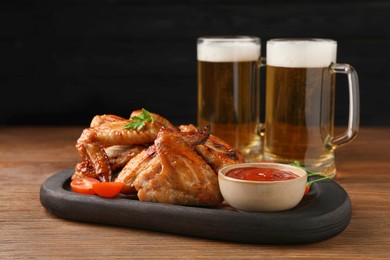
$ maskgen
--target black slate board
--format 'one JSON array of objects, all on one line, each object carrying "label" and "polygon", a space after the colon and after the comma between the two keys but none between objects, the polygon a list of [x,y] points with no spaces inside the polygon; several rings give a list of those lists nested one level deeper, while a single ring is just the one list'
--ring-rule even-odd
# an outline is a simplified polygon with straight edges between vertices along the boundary
[{"label": "black slate board", "polygon": [[72,192],[69,185],[74,169],[70,168],[59,172],[47,179],[42,185],[40,191],[40,201],[44,207],[58,217],[76,221],[105,224],[179,234],[227,241],[268,244],[296,244],[309,243],[328,239],[342,232],[349,224],[352,212],[351,203],[346,191],[334,181],[328,180],[314,183],[310,192],[300,203],[296,208],[287,211],[272,213],[253,213],[236,211],[230,207],[210,208],[182,206],[148,202],[141,202],[137,200],[123,197],[108,199],[92,195],[83,195]]}]

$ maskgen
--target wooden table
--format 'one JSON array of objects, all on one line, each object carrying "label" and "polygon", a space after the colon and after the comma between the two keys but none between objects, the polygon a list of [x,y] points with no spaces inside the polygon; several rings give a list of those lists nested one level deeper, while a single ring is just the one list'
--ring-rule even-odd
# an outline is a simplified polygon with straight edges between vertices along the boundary
[{"label": "wooden table", "polygon": [[352,220],[346,230],[331,239],[316,243],[301,245],[259,245],[224,242],[150,231],[68,221],[55,217],[40,205],[39,190],[42,183],[57,171],[73,166],[79,159],[74,145],[82,130],[82,127],[0,127],[0,259],[134,259],[140,258],[155,259],[171,259],[175,258],[192,259],[208,259],[212,258],[233,259],[254,259],[258,258],[277,259],[295,258],[304,259],[390,259],[390,128],[363,128],[356,139],[352,143],[340,148],[336,153],[338,172],[336,181],[345,188],[351,198],[353,210]]}]

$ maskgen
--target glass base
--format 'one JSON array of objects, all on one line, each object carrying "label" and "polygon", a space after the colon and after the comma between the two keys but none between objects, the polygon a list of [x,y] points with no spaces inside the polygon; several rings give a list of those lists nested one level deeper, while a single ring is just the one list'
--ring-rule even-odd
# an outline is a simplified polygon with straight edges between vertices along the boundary
[{"label": "glass base", "polygon": [[240,150],[244,156],[245,160],[245,162],[258,162],[263,161],[263,153],[262,144],[261,140],[258,140],[258,142],[252,142],[254,143],[248,146],[243,149],[240,149]]},{"label": "glass base", "polygon": [[290,164],[296,161],[299,161],[300,165],[304,167],[308,170],[330,178],[332,179],[335,178],[336,174],[336,167],[334,161],[334,156],[335,155],[331,154],[326,158],[321,160],[319,159],[310,159],[298,160],[282,158],[276,156],[272,156],[268,155],[265,153],[262,157],[264,161],[273,162],[277,163]]},{"label": "glass base", "polygon": [[252,150],[245,152],[247,153],[243,152],[243,153],[245,160],[245,162],[258,162],[263,161],[263,155],[261,151],[262,150],[254,149]]}]

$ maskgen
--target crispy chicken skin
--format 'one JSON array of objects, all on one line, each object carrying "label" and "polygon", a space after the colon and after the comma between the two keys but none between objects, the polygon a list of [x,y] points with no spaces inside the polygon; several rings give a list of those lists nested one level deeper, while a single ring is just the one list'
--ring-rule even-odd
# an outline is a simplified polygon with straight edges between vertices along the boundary
[{"label": "crispy chicken skin", "polygon": [[134,182],[137,177],[139,173],[149,174],[154,174],[161,171],[161,165],[156,156],[156,150],[154,145],[153,145],[143,151],[136,156],[128,163],[125,166],[120,172],[117,177],[115,181],[118,182],[123,182],[124,186],[121,193],[127,194],[131,194],[137,192],[134,186]]},{"label": "crispy chicken skin", "polygon": [[[114,145],[103,149],[107,155],[109,162],[110,167],[113,172],[115,172],[122,169],[128,162],[131,159],[144,150],[146,147],[142,145]],[[84,160],[76,164],[74,176],[73,174],[72,179],[75,179],[85,177],[90,177],[98,179],[100,177],[96,173],[94,168],[92,164],[91,164],[89,160]]]},{"label": "crispy chicken skin", "polygon": [[161,129],[153,145],[146,151],[141,153],[128,163],[123,170],[118,176],[116,180],[121,182],[126,181],[125,186],[126,191],[132,191],[136,190],[140,201],[149,201],[173,204],[201,206],[217,206],[223,201],[219,189],[217,176],[210,166],[194,151],[193,146],[202,142],[209,136],[203,132],[192,132],[193,138],[189,138],[189,133],[181,133],[171,128]]},{"label": "crispy chicken skin", "polygon": [[[240,151],[231,146],[221,139],[211,134],[210,135],[207,140],[204,144],[200,144],[195,147],[195,151],[209,164],[216,173],[222,168],[226,166],[238,163],[244,162],[244,157]],[[192,125],[183,125],[179,127],[180,131],[190,133],[198,130]]]},{"label": "crispy chicken skin", "polygon": [[90,127],[96,127],[105,123],[119,121],[126,121],[126,119],[116,115],[109,114],[106,114],[102,115],[95,115],[90,124]]},{"label": "crispy chicken skin", "polygon": [[[155,122],[147,122],[141,131],[125,128],[124,127],[130,121],[113,115],[95,116],[91,123],[91,127],[84,129],[79,139],[77,140],[76,147],[83,161],[86,161],[85,165],[91,166],[94,170],[94,174],[102,181],[111,181],[112,177],[112,171],[109,158],[104,148],[105,148],[115,145],[146,145],[152,143],[156,138],[161,127],[174,127],[168,120],[158,115],[154,114]],[[138,111],[134,111],[131,115],[137,115]]]},{"label": "crispy chicken skin", "polygon": [[244,157],[240,151],[232,147],[221,139],[211,134],[208,140],[203,144],[195,146],[195,151],[209,164],[216,173],[222,168],[226,166],[244,162]]}]

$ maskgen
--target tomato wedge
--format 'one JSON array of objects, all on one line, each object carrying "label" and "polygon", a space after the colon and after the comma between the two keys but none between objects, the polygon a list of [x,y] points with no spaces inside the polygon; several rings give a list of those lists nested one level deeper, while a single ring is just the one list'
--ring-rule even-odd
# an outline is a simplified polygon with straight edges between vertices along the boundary
[{"label": "tomato wedge", "polygon": [[119,182],[101,182],[93,184],[93,189],[96,194],[102,197],[110,198],[114,197],[119,194],[123,187],[123,183]]},{"label": "tomato wedge", "polygon": [[93,184],[99,183],[99,181],[93,178],[85,177],[86,178],[81,178],[73,180],[70,184],[71,187],[73,191],[77,193],[94,195],[95,193],[93,189]]},{"label": "tomato wedge", "polygon": [[307,195],[309,193],[310,189],[310,185],[306,185],[305,191],[304,195]]}]

